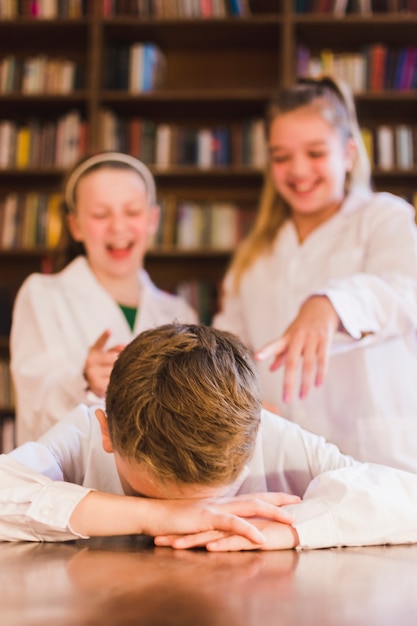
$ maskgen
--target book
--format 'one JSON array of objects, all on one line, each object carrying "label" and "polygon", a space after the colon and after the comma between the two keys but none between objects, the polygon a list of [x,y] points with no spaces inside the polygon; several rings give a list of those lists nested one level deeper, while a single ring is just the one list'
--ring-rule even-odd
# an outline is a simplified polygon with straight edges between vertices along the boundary
[{"label": "book", "polygon": [[358,0],[358,10],[360,14],[365,15],[370,15],[373,13],[372,4],[372,0]]},{"label": "book", "polygon": [[24,195],[23,206],[23,213],[21,237],[20,244],[22,248],[33,248],[36,244],[36,233],[38,205],[38,194],[35,192],[29,192]]},{"label": "book", "polygon": [[404,78],[404,71],[406,64],[407,55],[408,51],[407,48],[400,48],[398,54],[396,66],[395,71],[394,85],[393,85],[395,89],[399,90],[403,90]]},{"label": "book", "polygon": [[407,51],[400,83],[400,89],[408,91],[408,90],[412,89],[414,72],[417,64],[417,47],[408,47]]},{"label": "book", "polygon": [[373,167],[375,163],[374,154],[374,144],[373,133],[371,129],[362,127],[361,132],[362,137],[371,166]]},{"label": "book", "polygon": [[204,219],[203,208],[194,202],[179,202],[177,209],[176,236],[176,243],[179,248],[196,248],[201,246],[204,242],[203,234],[204,230]]},{"label": "book", "polygon": [[46,193],[42,193],[38,195],[37,218],[35,228],[36,229],[35,236],[36,245],[42,247],[47,247],[47,211],[48,197]]},{"label": "book", "polygon": [[260,168],[265,168],[267,161],[267,145],[265,125],[263,119],[256,119],[252,121],[252,148],[251,165]]},{"label": "book", "polygon": [[141,142],[142,146],[141,159],[144,163],[149,164],[155,164],[155,149],[156,125],[154,121],[148,120],[144,120],[142,126],[142,137]]},{"label": "book", "polygon": [[29,164],[30,146],[30,131],[28,126],[23,126],[18,129],[17,133],[16,150],[16,166],[18,169],[27,168]]},{"label": "book", "polygon": [[158,229],[154,241],[154,245],[171,246],[175,244],[177,209],[177,204],[176,197],[172,194],[165,194],[160,200],[160,217]]},{"label": "book", "polygon": [[17,193],[9,193],[6,198],[3,209],[2,239],[0,243],[2,248],[10,248],[15,245],[16,229],[18,214],[18,197]]},{"label": "book", "polygon": [[162,168],[166,168],[170,165],[171,145],[171,129],[170,125],[166,124],[160,124],[157,126],[156,133],[155,160],[155,165]]},{"label": "book", "polygon": [[62,196],[58,193],[54,193],[49,196],[47,204],[46,236],[46,245],[50,248],[55,248],[58,244],[60,240],[63,225],[62,222],[62,214],[61,210]]},{"label": "book", "polygon": [[5,120],[0,121],[0,168],[8,168],[14,166],[14,155],[15,151],[14,148],[16,140],[17,128],[16,123],[13,121],[5,119]]},{"label": "book", "polygon": [[141,149],[142,127],[142,122],[141,118],[137,117],[133,117],[129,119],[128,126],[128,153],[137,158],[140,158],[142,147]]},{"label": "book", "polygon": [[198,155],[197,160],[197,164],[199,168],[205,169],[211,167],[212,163],[212,145],[213,141],[211,129],[207,128],[201,128],[198,132],[198,138],[197,140],[198,144],[197,153]]},{"label": "book", "polygon": [[144,68],[144,46],[140,43],[135,43],[130,47],[129,62],[129,91],[133,93],[138,93],[142,91],[143,76]]},{"label": "book", "polygon": [[391,170],[394,166],[394,136],[392,127],[385,125],[379,125],[376,130],[376,156],[377,154],[376,165],[383,170]]},{"label": "book", "polygon": [[400,124],[395,127],[395,145],[396,149],[395,160],[398,168],[406,170],[412,168],[413,164],[413,151],[411,127],[405,124]]},{"label": "book", "polygon": [[369,77],[368,88],[372,91],[378,92],[383,90],[385,85],[385,77],[387,54],[388,50],[386,45],[381,44],[376,44],[370,47],[370,54],[369,61],[370,65],[369,70]]},{"label": "book", "polygon": [[237,230],[238,212],[237,207],[233,203],[221,202],[216,202],[210,208],[211,220],[210,243],[214,248],[232,250],[237,244]]},{"label": "book", "polygon": [[146,43],[144,46],[143,65],[142,86],[142,91],[146,92],[151,91],[162,86],[165,78],[166,68],[166,59],[160,48],[156,45],[152,43]]},{"label": "book", "polygon": [[333,11],[334,15],[339,16],[343,15],[346,13],[348,2],[348,0],[335,0],[333,8]]}]

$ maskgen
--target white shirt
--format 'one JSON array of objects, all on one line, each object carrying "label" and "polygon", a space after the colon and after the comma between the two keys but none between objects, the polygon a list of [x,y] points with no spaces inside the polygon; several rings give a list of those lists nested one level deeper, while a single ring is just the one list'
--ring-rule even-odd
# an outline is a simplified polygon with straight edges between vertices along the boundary
[{"label": "white shirt", "polygon": [[106,348],[128,343],[143,330],[174,321],[193,323],[197,322],[197,315],[184,300],[156,288],[145,271],[138,272],[140,288],[140,303],[134,328],[132,332],[120,307],[99,283],[90,269],[85,257],[79,256],[62,271],[53,275],[32,274],[24,282],[17,295],[14,307],[10,342],[11,356],[11,368],[16,395],[17,413],[17,443],[35,440],[57,421],[81,402],[93,405],[100,400],[87,390],[83,370],[89,349],[106,329],[112,331]]},{"label": "white shirt", "polygon": [[[417,475],[378,465],[363,464],[341,454],[335,446],[287,421],[264,410],[253,456],[227,494],[231,495],[267,491],[285,491],[305,497],[303,503],[286,507],[293,515],[302,548],[417,542]],[[80,405],[58,423],[36,443],[26,443],[9,454],[0,456],[0,540],[36,540],[59,541],[77,538],[69,526],[69,518],[77,503],[92,489],[118,494],[123,493],[113,456],[102,449],[100,429],[92,408]]]},{"label": "white shirt", "polygon": [[[388,193],[350,195],[339,212],[315,230],[300,244],[292,221],[287,221],[279,233],[271,254],[260,256],[244,275],[238,295],[233,294],[231,275],[226,278],[223,310],[214,319],[213,326],[236,333],[254,352],[280,336],[294,319],[302,303],[312,294],[326,294],[333,304],[347,332],[337,333],[326,379],[321,388],[313,388],[305,400],[298,398],[299,385],[290,404],[282,402],[284,367],[274,372],[269,371],[271,361],[259,364],[264,400],[275,405],[281,415],[337,444],[342,451],[364,461],[382,463],[417,472],[417,231],[412,207],[401,199]],[[362,339],[362,333],[371,333]]]}]

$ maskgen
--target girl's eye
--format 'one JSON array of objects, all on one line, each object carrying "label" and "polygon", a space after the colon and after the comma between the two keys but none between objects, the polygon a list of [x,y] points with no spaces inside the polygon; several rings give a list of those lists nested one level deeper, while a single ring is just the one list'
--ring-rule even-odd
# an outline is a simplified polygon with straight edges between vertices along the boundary
[{"label": "girl's eye", "polygon": [[283,163],[289,160],[289,156],[285,155],[272,155],[271,159],[273,163]]},{"label": "girl's eye", "polygon": [[316,159],[321,158],[325,156],[326,156],[326,152],[322,151],[315,151],[309,153],[310,158]]}]

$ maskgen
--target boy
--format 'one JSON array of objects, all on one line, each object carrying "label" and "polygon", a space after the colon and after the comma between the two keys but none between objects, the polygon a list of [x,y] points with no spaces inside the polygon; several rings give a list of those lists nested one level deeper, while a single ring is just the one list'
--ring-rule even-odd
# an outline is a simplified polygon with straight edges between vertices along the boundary
[{"label": "boy", "polygon": [[[254,364],[248,351],[234,335],[203,326],[170,324],[143,332],[122,351],[113,368],[106,398],[106,412],[80,406],[35,443],[27,443],[1,459],[0,469],[0,529],[1,539],[62,540],[91,535],[144,533],[154,535],[156,544],[182,548],[204,545],[211,550],[270,549],[417,542],[417,475],[377,465],[363,464],[341,454],[335,446],[289,422],[261,409],[260,392]],[[252,536],[241,526],[210,518],[210,500],[261,492],[285,492],[305,497],[303,502],[280,493],[259,496],[243,510],[228,509],[247,518],[262,535]],[[238,502],[230,501],[223,506],[238,507]],[[284,509],[272,505],[292,505]]]}]

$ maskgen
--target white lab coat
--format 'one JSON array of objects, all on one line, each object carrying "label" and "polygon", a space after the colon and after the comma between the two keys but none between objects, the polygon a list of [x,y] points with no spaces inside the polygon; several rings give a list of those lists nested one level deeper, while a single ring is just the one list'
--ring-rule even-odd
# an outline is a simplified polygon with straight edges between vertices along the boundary
[{"label": "white lab coat", "polygon": [[[342,451],[364,461],[382,463],[417,472],[417,232],[412,207],[400,198],[387,193],[365,195],[350,195],[338,213],[319,227],[300,245],[293,223],[289,220],[280,231],[271,254],[260,257],[244,275],[238,296],[232,293],[230,274],[226,277],[224,307],[212,322],[216,327],[234,332],[254,351],[280,336],[294,319],[302,303],[312,294],[326,294],[331,300],[348,333],[337,333],[326,379],[322,387],[313,389],[304,401],[298,397],[299,386],[290,405],[282,401],[283,367],[273,373],[269,369],[271,361],[259,364],[264,400],[274,404],[281,415],[337,444]],[[362,333],[372,333],[361,340]]]},{"label": "white lab coat", "polygon": [[94,405],[99,399],[86,389],[86,383],[82,373],[89,349],[107,328],[112,332],[106,347],[128,343],[143,330],[174,321],[193,323],[197,321],[197,315],[183,299],[161,291],[154,285],[144,270],[137,273],[141,291],[139,308],[133,333],[130,328],[119,306],[97,281],[89,266],[85,257],[79,256],[62,271],[53,275],[32,274],[25,281],[18,292],[14,307],[11,334],[11,368],[16,394],[17,413],[16,418],[18,443],[35,440],[59,419],[81,402]]},{"label": "white lab coat", "polygon": [[[269,491],[282,491],[304,496],[303,503],[286,507],[292,512],[302,548],[311,548],[417,542],[417,475],[378,465],[363,464],[341,454],[335,446],[276,415],[263,411],[253,456],[228,491],[227,496]],[[58,423],[36,443],[26,443],[9,454],[0,456],[0,540],[33,540],[62,541],[78,537],[69,527],[69,519],[77,503],[92,489],[118,494],[123,493],[112,454],[103,451],[100,430],[92,407],[80,405]]]}]

